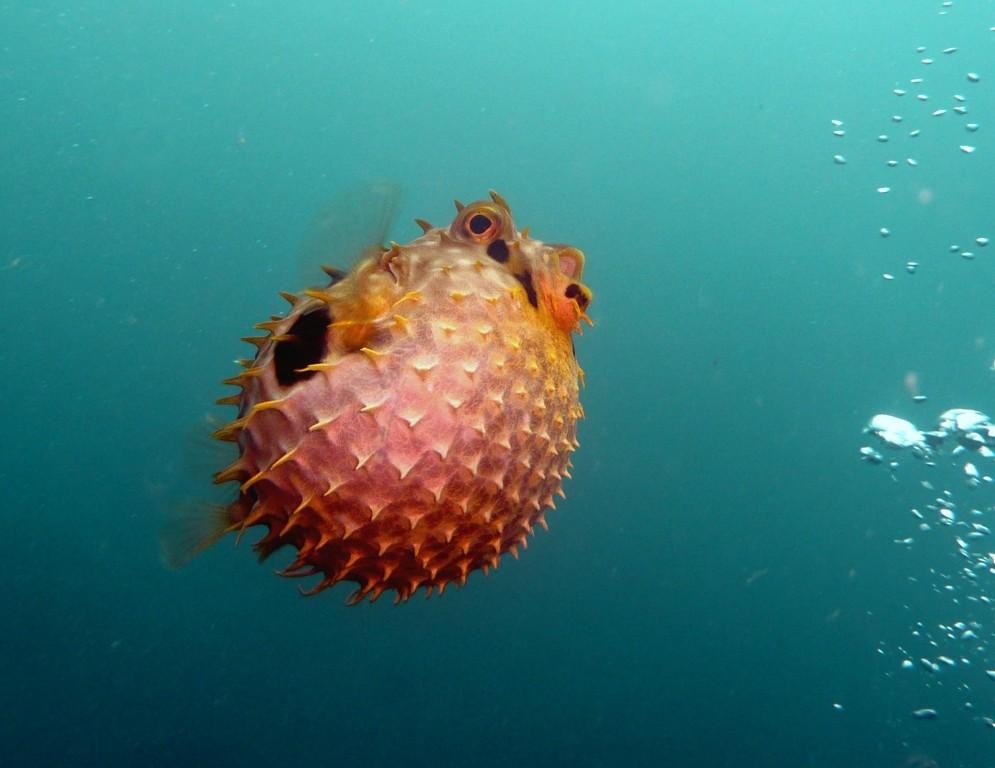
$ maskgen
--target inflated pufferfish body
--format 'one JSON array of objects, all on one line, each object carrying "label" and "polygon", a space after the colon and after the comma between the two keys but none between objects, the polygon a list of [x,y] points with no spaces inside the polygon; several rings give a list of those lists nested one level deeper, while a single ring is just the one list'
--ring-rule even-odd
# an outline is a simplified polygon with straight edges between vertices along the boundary
[{"label": "inflated pufferfish body", "polygon": [[425,234],[405,246],[396,244],[362,260],[345,276],[333,272],[329,287],[286,296],[293,306],[287,317],[260,324],[270,335],[252,340],[259,348],[255,360],[231,382],[243,391],[222,401],[239,405],[239,416],[216,436],[237,443],[241,456],[216,476],[216,482],[239,482],[238,498],[224,510],[218,534],[263,524],[269,531],[255,546],[263,557],[288,544],[299,553],[284,575],[321,575],[310,595],[343,580],[358,583],[351,604],[391,589],[404,601],[420,587],[442,591],[449,582],[464,583],[472,570],[496,567],[502,552],[517,552],[560,490],[577,443],[575,425],[583,413],[577,397],[581,374],[570,337],[579,330],[592,294],[581,282],[584,254],[570,246],[545,244],[515,230],[508,205],[493,191],[490,199],[462,207],[449,228],[435,228],[419,220]]}]

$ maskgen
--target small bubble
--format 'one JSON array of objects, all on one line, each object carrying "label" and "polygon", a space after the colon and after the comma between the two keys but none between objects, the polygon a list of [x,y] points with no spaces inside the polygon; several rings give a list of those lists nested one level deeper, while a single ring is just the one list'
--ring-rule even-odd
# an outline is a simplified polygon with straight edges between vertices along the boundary
[{"label": "small bubble", "polygon": [[837,154],[833,156],[834,163],[841,165],[846,165],[847,161],[846,157],[840,154]]},{"label": "small bubble", "polygon": [[960,149],[963,153],[967,154],[971,154],[975,152],[976,148],[975,146],[967,145],[960,145]]},{"label": "small bubble", "polygon": [[882,238],[887,238],[891,235],[891,231],[886,227],[879,228],[879,233]]},{"label": "small bubble", "polygon": [[966,76],[969,82],[979,82],[980,77],[977,73],[973,72],[968,72]]}]

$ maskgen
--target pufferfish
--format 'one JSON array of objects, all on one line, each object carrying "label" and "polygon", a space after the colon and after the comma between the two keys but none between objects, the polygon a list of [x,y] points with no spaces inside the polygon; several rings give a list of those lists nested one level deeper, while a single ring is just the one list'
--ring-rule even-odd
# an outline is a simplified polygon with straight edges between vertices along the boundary
[{"label": "pufferfish", "polygon": [[394,243],[365,256],[347,273],[328,268],[329,286],[287,295],[291,311],[258,325],[267,335],[245,339],[259,349],[240,374],[226,381],[241,391],[218,402],[238,406],[238,416],[214,435],[237,445],[239,458],[214,476],[216,484],[237,483],[237,497],[173,545],[174,560],[181,560],[226,534],[262,525],[267,531],[254,546],[262,559],[287,545],[297,551],[293,562],[279,573],[288,576],[317,576],[308,596],[345,580],[359,585],[347,600],[351,605],[393,589],[398,603],[423,588],[428,596],[454,582],[462,586],[472,571],[496,568],[503,553],[517,554],[562,490],[577,442],[576,426],[583,413],[578,394],[583,374],[576,359],[572,336],[587,318],[592,292],[581,281],[585,257],[576,247],[543,243],[516,229],[507,203],[492,190],[489,200],[457,205],[457,217],[444,229],[417,219],[425,234],[404,246]]}]

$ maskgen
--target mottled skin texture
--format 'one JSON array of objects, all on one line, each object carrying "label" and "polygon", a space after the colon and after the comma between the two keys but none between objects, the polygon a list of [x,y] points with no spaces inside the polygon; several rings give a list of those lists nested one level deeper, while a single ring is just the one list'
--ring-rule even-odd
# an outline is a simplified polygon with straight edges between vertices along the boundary
[{"label": "mottled skin texture", "polygon": [[239,405],[239,417],[217,435],[238,444],[241,456],[216,479],[239,484],[238,498],[227,508],[227,531],[263,525],[269,531],[256,545],[263,557],[288,544],[299,553],[286,575],[320,575],[312,594],[344,579],[358,584],[352,603],[393,589],[402,601],[423,586],[428,593],[453,581],[463,584],[471,571],[496,567],[503,552],[517,552],[560,490],[576,445],[576,422],[583,415],[578,396],[580,374],[571,339],[592,295],[580,281],[584,256],[573,247],[545,244],[515,230],[505,202],[492,193],[492,199],[461,208],[450,228],[429,228],[418,240],[364,258],[348,275],[324,289],[293,296],[290,314],[261,325],[271,334],[255,341],[259,354],[241,375],[229,381],[243,390],[225,401]]}]

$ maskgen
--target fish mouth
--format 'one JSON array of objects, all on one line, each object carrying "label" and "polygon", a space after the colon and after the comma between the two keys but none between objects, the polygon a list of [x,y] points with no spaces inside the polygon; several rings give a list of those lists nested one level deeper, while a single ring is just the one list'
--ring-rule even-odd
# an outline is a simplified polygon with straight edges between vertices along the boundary
[{"label": "fish mouth", "polygon": [[586,312],[593,298],[592,292],[581,280],[585,259],[583,252],[573,246],[556,244],[548,246],[547,262],[551,280],[547,290],[549,306],[557,324],[563,330],[569,332],[580,332],[581,322],[592,323]]}]

